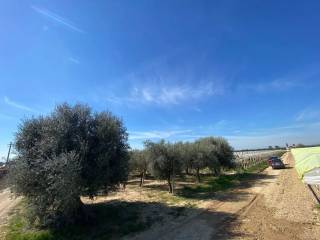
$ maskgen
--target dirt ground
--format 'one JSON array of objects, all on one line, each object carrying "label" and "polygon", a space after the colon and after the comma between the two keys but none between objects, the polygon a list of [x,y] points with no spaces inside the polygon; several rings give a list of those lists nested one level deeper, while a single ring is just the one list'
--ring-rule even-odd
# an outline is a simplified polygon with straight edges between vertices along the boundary
[{"label": "dirt ground", "polygon": [[[137,183],[131,182],[125,190],[103,197],[99,197],[94,200],[83,199],[86,203],[109,202],[116,202],[139,203],[143,204],[143,215],[155,222],[149,229],[138,234],[125,237],[126,240],[142,240],[165,239],[186,240],[197,239],[201,240],[222,239],[229,239],[238,240],[242,239],[293,240],[300,239],[307,240],[320,239],[320,211],[315,209],[315,202],[310,192],[298,178],[294,167],[294,163],[290,154],[286,154],[283,159],[286,164],[286,169],[278,170],[267,169],[249,181],[245,181],[236,188],[217,193],[212,197],[204,199],[188,199],[177,197],[172,197],[167,191],[167,186],[161,181],[147,181],[143,188],[137,187]],[[9,210],[17,203],[18,199],[12,199],[8,189],[0,189],[0,226],[5,224]],[[185,210],[181,213],[175,209],[180,206]]]},{"label": "dirt ground", "polygon": [[247,183],[235,189],[223,193],[219,193],[211,203],[200,206],[200,209],[181,219],[169,220],[155,225],[149,230],[132,237],[126,238],[131,240],[156,239],[169,239],[184,240],[199,239],[203,240],[216,239],[251,239],[282,240],[303,239],[308,240],[319,239],[320,227],[320,223],[319,219],[320,213],[315,210],[315,203],[310,193],[304,185],[297,177],[294,167],[294,161],[288,153],[282,158],[287,165],[287,169],[279,170],[266,169],[253,183]]},{"label": "dirt ground", "polygon": [[276,181],[266,186],[256,200],[245,213],[240,215],[236,220],[225,227],[219,233],[219,237],[214,239],[259,239],[292,240],[299,239],[312,240],[320,239],[320,213],[315,208],[315,201],[306,186],[298,179],[297,174],[294,168],[294,162],[291,154],[287,154],[284,158],[284,162],[287,163],[287,168],[281,171]]},{"label": "dirt ground", "polygon": [[3,238],[5,234],[4,229],[4,227],[7,222],[8,215],[11,209],[18,203],[19,199],[17,198],[13,198],[13,197],[8,187],[7,189],[6,186],[5,179],[1,179],[0,182],[0,239],[4,239]]}]

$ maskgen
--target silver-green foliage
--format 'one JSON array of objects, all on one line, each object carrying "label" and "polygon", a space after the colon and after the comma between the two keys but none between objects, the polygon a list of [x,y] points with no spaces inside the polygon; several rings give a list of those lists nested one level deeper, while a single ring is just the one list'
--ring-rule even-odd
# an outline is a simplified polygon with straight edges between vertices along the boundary
[{"label": "silver-green foliage", "polygon": [[57,106],[50,115],[24,120],[20,126],[16,135],[15,146],[17,157],[11,166],[10,175],[13,190],[19,195],[25,196],[30,207],[30,219],[42,225],[59,226],[66,223],[71,223],[83,217],[84,208],[79,196],[86,195],[93,198],[100,190],[107,191],[117,188],[118,184],[127,180],[128,168],[128,147],[126,130],[119,119],[108,112],[93,113],[89,106],[79,105],[71,106],[67,104]]},{"label": "silver-green foliage", "polygon": [[151,168],[151,172],[157,179],[167,179],[170,193],[172,190],[172,181],[176,174],[181,174],[183,169],[187,175],[191,169],[196,173],[197,180],[200,181],[200,170],[205,169],[210,169],[214,175],[219,175],[222,168],[228,168],[232,167],[234,162],[233,149],[225,139],[220,137],[208,137],[206,138],[201,138],[193,142],[183,142],[171,143],[163,141],[163,140],[157,143],[147,141],[145,145],[146,149],[150,154],[150,158],[149,159]]},{"label": "silver-green foliage", "polygon": [[157,143],[146,141],[145,146],[150,155],[151,165],[151,173],[158,179],[168,180],[167,181],[169,188],[169,192],[172,193],[174,188],[173,183],[175,175],[180,173],[182,168],[182,160],[179,156],[179,152],[176,144],[172,144],[168,143],[162,140]]},{"label": "silver-green foliage", "polygon": [[131,151],[130,152],[130,162],[129,160],[130,170],[132,172],[138,172],[140,176],[140,187],[144,184],[144,180],[147,172],[149,168],[150,162],[150,155],[148,151],[144,150],[133,150]]}]

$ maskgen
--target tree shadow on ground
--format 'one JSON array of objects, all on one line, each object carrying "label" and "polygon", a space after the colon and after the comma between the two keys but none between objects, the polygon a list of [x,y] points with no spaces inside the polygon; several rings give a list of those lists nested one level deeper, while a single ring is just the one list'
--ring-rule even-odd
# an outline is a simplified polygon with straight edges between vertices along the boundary
[{"label": "tree shadow on ground", "polygon": [[291,169],[295,167],[291,166],[289,165],[291,164],[285,164],[285,168],[282,169]]},{"label": "tree shadow on ground", "polygon": [[197,218],[204,218],[208,223],[207,227],[211,228],[212,232],[216,231],[222,221],[226,224],[237,217],[232,214],[221,212],[212,212],[202,209],[194,208],[189,206],[179,207],[175,207],[156,202],[132,202],[115,200],[107,203],[91,204],[87,204],[86,208],[92,213],[92,217],[90,223],[66,226],[59,230],[41,229],[30,228],[21,217],[15,220],[15,224],[10,224],[7,239],[42,240],[97,240],[122,239],[125,237],[131,239],[171,239],[170,235],[186,224],[192,224],[192,221],[197,221]]},{"label": "tree shadow on ground", "polygon": [[[238,191],[233,193],[229,191],[225,192],[223,190],[231,190],[235,189],[240,190],[252,187],[254,185],[263,185],[268,184],[268,181],[260,181],[269,179],[271,180],[275,178],[275,176],[265,174],[261,173],[238,173],[240,174],[226,175],[222,175],[216,178],[209,178],[198,184],[194,184],[185,183],[181,185],[177,181],[176,195],[183,198],[200,200],[213,199],[224,201],[239,201],[247,197],[249,193]],[[142,187],[161,191],[168,191],[168,188],[166,184],[150,184]]]},{"label": "tree shadow on ground", "polygon": [[155,239],[160,240],[167,240],[182,239],[186,240],[201,239],[205,240],[214,239],[220,239],[220,232],[223,232],[224,236],[228,235],[229,236],[245,237],[247,234],[238,233],[234,233],[230,227],[233,226],[233,222],[237,219],[238,215],[230,213],[219,211],[214,211],[211,209],[207,209],[187,208],[183,211],[189,212],[186,216],[177,218],[172,221],[165,221],[160,224],[156,224],[151,228],[145,231],[132,236],[128,237],[124,239],[131,240],[151,240]]}]

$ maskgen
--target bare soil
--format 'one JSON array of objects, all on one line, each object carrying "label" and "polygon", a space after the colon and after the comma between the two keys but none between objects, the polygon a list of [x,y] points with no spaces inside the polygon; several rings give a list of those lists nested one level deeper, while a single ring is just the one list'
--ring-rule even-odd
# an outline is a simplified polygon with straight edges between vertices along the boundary
[{"label": "bare soil", "polygon": [[320,229],[319,213],[315,208],[315,202],[311,194],[305,186],[298,178],[294,167],[294,163],[291,155],[287,154],[282,158],[287,165],[287,169],[279,170],[267,169],[255,179],[250,182],[245,182],[236,188],[228,191],[219,193],[206,204],[199,204],[197,210],[192,211],[184,218],[168,220],[154,226],[149,230],[128,238],[127,239],[141,240],[146,239],[171,239],[184,240],[199,239],[203,240],[216,239],[250,239],[283,240],[305,239],[306,240],[319,239]]},{"label": "bare soil", "polygon": [[17,204],[19,200],[18,198],[13,198],[12,193],[11,195],[10,189],[6,187],[6,179],[2,179],[4,178],[0,179],[0,239],[3,239],[5,234],[5,228],[4,228],[7,222],[8,216],[11,210]]},{"label": "bare soil", "polygon": [[298,239],[313,240],[320,239],[320,222],[319,220],[320,214],[315,208],[316,203],[311,194],[304,184],[300,181],[294,168],[294,161],[290,153],[284,157],[284,161],[287,165],[287,168],[279,171],[279,175],[276,181],[267,185],[259,195],[257,199],[244,214],[240,214],[236,220],[224,226],[217,235],[215,239],[245,239],[298,240]]},{"label": "bare soil", "polygon": [[[111,204],[125,202],[132,205],[141,204],[143,213],[141,217],[151,220],[152,225],[149,229],[143,232],[125,237],[126,240],[170,239],[183,240],[199,239],[203,240],[218,239],[238,239],[295,240],[301,239],[310,240],[320,239],[320,213],[315,207],[315,202],[310,192],[298,178],[294,166],[293,159],[289,153],[282,158],[287,165],[287,169],[275,170],[269,168],[249,180],[245,180],[235,188],[214,194],[212,197],[203,199],[199,198],[192,198],[188,199],[177,196],[172,197],[168,192],[165,182],[148,180],[143,188],[138,188],[138,181],[134,180],[127,185],[126,189],[108,196],[102,196],[92,200],[85,198],[81,199],[87,203],[94,203],[105,202]],[[0,224],[5,224],[9,210],[17,203],[18,199],[12,199],[8,189],[2,189],[0,193]],[[187,181],[181,184],[192,184]],[[183,211],[179,211],[180,206]]]}]

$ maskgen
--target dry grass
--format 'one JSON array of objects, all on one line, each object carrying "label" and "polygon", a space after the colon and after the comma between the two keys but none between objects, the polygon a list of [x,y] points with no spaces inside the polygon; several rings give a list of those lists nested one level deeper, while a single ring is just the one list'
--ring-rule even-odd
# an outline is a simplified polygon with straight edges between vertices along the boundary
[{"label": "dry grass", "polygon": [[[145,180],[145,183],[143,187],[139,187],[139,183],[138,179],[134,179],[129,181],[127,185],[125,190],[121,190],[117,192],[111,193],[106,196],[99,196],[92,200],[88,198],[81,199],[86,203],[90,204],[95,203],[108,202],[116,200],[120,201],[135,202],[143,202],[150,203],[155,202],[163,204],[170,206],[182,207],[186,205],[189,206],[196,206],[202,203],[203,201],[195,199],[187,199],[183,197],[178,194],[171,195],[168,191],[166,181],[150,180]],[[188,181],[177,181],[175,189],[178,192],[186,186],[191,186],[196,184]]]},{"label": "dry grass", "polygon": [[[15,214],[10,222],[8,230],[7,239],[12,240],[22,239],[29,240],[45,240],[58,239],[65,240],[71,237],[75,237],[80,240],[97,239],[112,239],[131,235],[144,230],[156,223],[162,224],[170,222],[174,223],[201,213],[217,201],[217,192],[222,191],[237,186],[242,180],[252,176],[250,171],[228,174],[217,177],[203,175],[201,183],[194,183],[194,176],[187,176],[176,180],[175,194],[173,195],[168,192],[168,187],[165,181],[161,181],[150,179],[146,179],[143,187],[139,187],[139,179],[135,178],[129,181],[125,190],[111,193],[109,195],[99,196],[92,200],[86,197],[82,197],[82,201],[94,212],[96,216],[94,224],[89,226],[70,226],[59,232],[55,232],[48,229],[43,230],[31,227],[26,224],[25,220],[21,214]],[[258,172],[266,167],[261,165],[252,170],[252,172]]]}]

